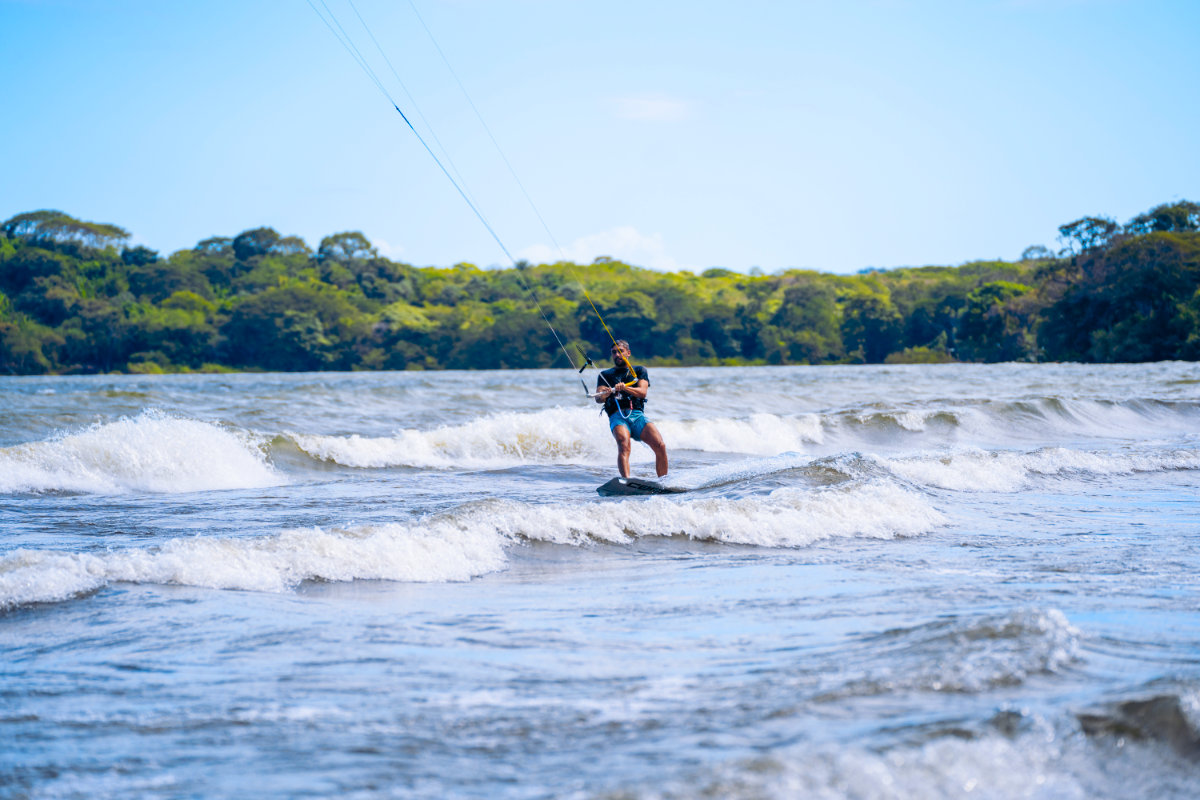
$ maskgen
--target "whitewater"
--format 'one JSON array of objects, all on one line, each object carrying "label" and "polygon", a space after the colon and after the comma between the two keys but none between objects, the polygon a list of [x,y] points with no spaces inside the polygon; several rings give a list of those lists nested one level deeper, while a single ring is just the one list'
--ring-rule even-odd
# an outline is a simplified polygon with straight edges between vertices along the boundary
[{"label": "whitewater", "polygon": [[[671,448],[670,484],[687,493],[643,498],[598,498],[594,488],[615,474],[615,449],[604,420],[570,371],[0,377],[0,797],[843,798],[1195,798],[1200,788],[1200,364],[960,365],[652,369],[648,411]],[[635,445],[633,474],[652,477],[653,454]]]}]

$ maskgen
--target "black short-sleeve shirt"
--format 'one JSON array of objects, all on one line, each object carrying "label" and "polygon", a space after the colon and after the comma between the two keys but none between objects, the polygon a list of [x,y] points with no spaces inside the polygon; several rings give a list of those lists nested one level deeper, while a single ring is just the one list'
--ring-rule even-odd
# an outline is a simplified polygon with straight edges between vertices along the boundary
[{"label": "black short-sleeve shirt", "polygon": [[[597,388],[608,386],[615,386],[618,382],[623,383],[645,380],[649,386],[648,372],[644,366],[634,366],[634,371],[632,375],[627,367],[616,367],[604,370],[600,374],[597,381]],[[625,411],[634,410],[642,411],[646,400],[623,395],[620,399],[620,408]],[[617,412],[618,404],[617,400],[611,398],[606,401],[604,409],[610,417]]]}]

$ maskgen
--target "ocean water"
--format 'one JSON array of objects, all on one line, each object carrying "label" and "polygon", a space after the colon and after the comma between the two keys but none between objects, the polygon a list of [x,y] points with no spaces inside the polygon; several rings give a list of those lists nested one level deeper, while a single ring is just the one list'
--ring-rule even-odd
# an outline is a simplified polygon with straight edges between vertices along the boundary
[{"label": "ocean water", "polygon": [[[653,498],[598,498],[594,488],[615,474],[615,450],[604,422],[570,371],[0,378],[0,796],[27,798],[816,798],[1197,798],[1200,783],[1200,364],[653,369],[649,411],[672,449],[669,482],[690,492]],[[653,475],[650,451],[635,445],[634,474]]]}]

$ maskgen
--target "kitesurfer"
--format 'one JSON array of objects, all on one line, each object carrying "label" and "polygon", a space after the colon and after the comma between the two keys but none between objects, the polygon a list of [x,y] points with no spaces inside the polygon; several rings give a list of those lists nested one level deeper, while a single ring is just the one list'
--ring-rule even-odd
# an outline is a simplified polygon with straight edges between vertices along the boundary
[{"label": "kitesurfer", "polygon": [[646,367],[632,365],[630,345],[624,340],[615,340],[611,351],[614,367],[601,372],[597,382],[596,403],[602,403],[609,418],[610,429],[618,447],[618,469],[621,476],[628,479],[630,473],[629,462],[632,439],[645,443],[654,451],[657,477],[662,478],[668,474],[668,457],[665,442],[654,424],[646,419],[643,412],[650,384]]}]

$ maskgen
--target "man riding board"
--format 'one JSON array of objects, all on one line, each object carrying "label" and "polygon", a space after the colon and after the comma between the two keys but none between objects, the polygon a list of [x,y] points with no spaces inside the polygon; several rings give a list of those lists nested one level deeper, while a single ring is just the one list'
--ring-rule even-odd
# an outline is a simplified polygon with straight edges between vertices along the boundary
[{"label": "man riding board", "polygon": [[644,366],[633,366],[630,360],[631,354],[628,342],[616,339],[611,351],[614,367],[601,372],[597,382],[596,403],[603,403],[609,418],[610,429],[618,447],[618,469],[621,476],[627,479],[630,475],[629,462],[632,438],[648,445],[655,454],[656,474],[660,479],[668,474],[668,458],[665,442],[654,424],[648,421],[643,413],[649,386],[648,372]]}]

